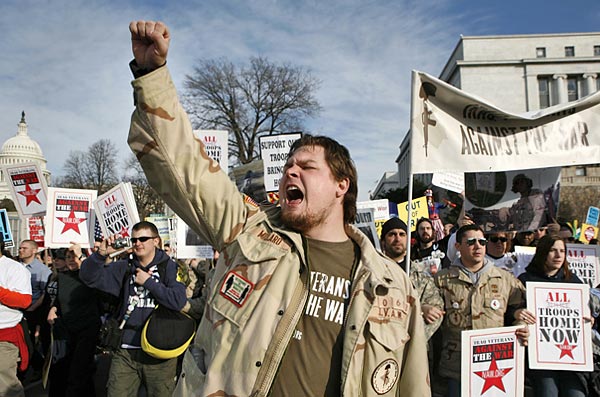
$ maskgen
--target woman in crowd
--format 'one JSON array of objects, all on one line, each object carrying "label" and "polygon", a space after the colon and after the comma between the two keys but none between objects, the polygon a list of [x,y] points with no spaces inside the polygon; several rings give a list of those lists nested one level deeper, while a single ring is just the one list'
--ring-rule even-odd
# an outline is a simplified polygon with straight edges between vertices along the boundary
[{"label": "woman in crowd", "polygon": [[[56,297],[48,315],[48,322],[52,325],[55,342],[52,365],[50,372],[50,385],[49,396],[95,396],[94,380],[95,366],[94,357],[98,332],[100,325],[100,319],[96,291],[82,283],[79,278],[79,270],[83,257],[80,245],[72,245],[65,254],[66,265],[69,271],[57,272],[56,285]],[[56,265],[60,266],[58,259]]]},{"label": "woman in crowd", "polygon": [[[569,270],[566,258],[566,247],[564,241],[557,235],[546,235],[539,240],[533,259],[527,267],[525,272],[518,277],[527,289],[527,282],[583,283],[580,279]],[[572,371],[528,370],[529,377],[533,384],[535,395],[539,397],[584,397],[588,395],[585,379],[582,374]],[[535,322],[534,315],[526,310],[520,310],[515,313],[516,318],[531,324]]]}]

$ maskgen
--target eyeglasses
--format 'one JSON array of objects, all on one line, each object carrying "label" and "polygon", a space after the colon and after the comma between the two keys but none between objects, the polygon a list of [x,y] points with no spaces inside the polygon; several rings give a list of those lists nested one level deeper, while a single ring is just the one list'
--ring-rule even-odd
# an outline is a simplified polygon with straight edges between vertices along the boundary
[{"label": "eyeglasses", "polygon": [[481,246],[486,246],[486,245],[488,241],[484,238],[479,238],[471,237],[466,240],[466,244],[469,246],[473,246],[477,241]]},{"label": "eyeglasses", "polygon": [[143,243],[149,240],[158,237],[147,236],[144,236],[140,237],[134,237],[130,238],[131,243],[134,244],[138,242],[136,241],[139,241]]},{"label": "eyeglasses", "polygon": [[493,243],[497,243],[499,241],[503,243],[505,243],[509,240],[505,237],[491,236],[490,238],[489,236],[489,241]]}]

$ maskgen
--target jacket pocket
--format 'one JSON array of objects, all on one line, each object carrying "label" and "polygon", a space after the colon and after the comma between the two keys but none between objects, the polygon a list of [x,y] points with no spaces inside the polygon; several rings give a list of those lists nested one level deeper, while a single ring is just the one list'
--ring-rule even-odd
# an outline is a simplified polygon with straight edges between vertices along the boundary
[{"label": "jacket pocket", "polygon": [[216,312],[234,324],[238,327],[243,327],[252,314],[259,303],[275,270],[285,266],[283,262],[290,263],[297,262],[290,259],[286,262],[284,256],[290,252],[290,248],[286,243],[277,244],[281,238],[276,233],[266,234],[262,238],[255,233],[244,233],[227,249],[231,264],[213,288],[213,293],[209,304],[212,310]]},{"label": "jacket pocket", "polygon": [[378,320],[369,319],[368,323],[369,327],[369,332],[375,340],[389,351],[395,351],[403,347],[410,340],[410,336],[407,331],[405,324],[400,322],[382,322]]}]

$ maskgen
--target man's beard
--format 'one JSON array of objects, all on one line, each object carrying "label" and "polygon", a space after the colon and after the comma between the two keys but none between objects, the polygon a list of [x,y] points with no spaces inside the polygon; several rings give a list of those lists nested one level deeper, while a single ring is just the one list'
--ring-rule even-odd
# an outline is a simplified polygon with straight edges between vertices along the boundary
[{"label": "man's beard", "polygon": [[292,213],[289,211],[281,210],[281,219],[284,225],[289,228],[293,230],[297,231],[301,233],[305,233],[318,226],[322,224],[326,217],[327,212],[324,208],[320,213],[307,212],[300,214],[296,213]]},{"label": "man's beard", "polygon": [[435,235],[432,234],[431,236],[427,237],[419,236],[420,243],[421,242],[425,244],[432,242],[435,240]]}]

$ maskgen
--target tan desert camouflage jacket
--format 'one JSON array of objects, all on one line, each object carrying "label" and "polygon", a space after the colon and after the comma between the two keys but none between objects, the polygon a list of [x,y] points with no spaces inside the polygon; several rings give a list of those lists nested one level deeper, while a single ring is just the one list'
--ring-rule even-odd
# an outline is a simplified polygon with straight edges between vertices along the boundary
[{"label": "tan desert camouflage jacket", "polygon": [[[443,341],[442,352],[439,369],[440,375],[460,380],[461,368],[461,331],[466,330],[473,330],[515,325],[520,324],[514,321],[514,312],[518,309],[525,307],[525,290],[521,282],[510,272],[492,265],[481,276],[476,286],[467,275],[456,264],[461,258],[457,258],[450,268],[440,270],[435,276],[435,282],[443,297],[445,314],[441,329]],[[509,323],[505,324],[505,315],[509,319]],[[485,258],[485,266],[491,262]]]},{"label": "tan desert camouflage jacket", "polygon": [[[302,313],[308,294],[309,271],[302,236],[283,227],[279,219],[279,208],[275,206],[259,207],[240,193],[215,161],[209,159],[201,142],[193,135],[190,123],[178,100],[176,91],[166,66],[133,81],[136,105],[128,141],[131,148],[141,163],[152,186],[186,223],[221,253],[211,285],[207,305],[195,340],[183,360],[183,370],[175,395],[187,396],[267,396],[283,355]],[[430,396],[425,334],[418,300],[407,276],[391,261],[378,254],[365,236],[353,226],[346,226],[347,234],[360,245],[361,255],[356,269],[344,325],[344,337],[341,394],[345,396]]]}]

